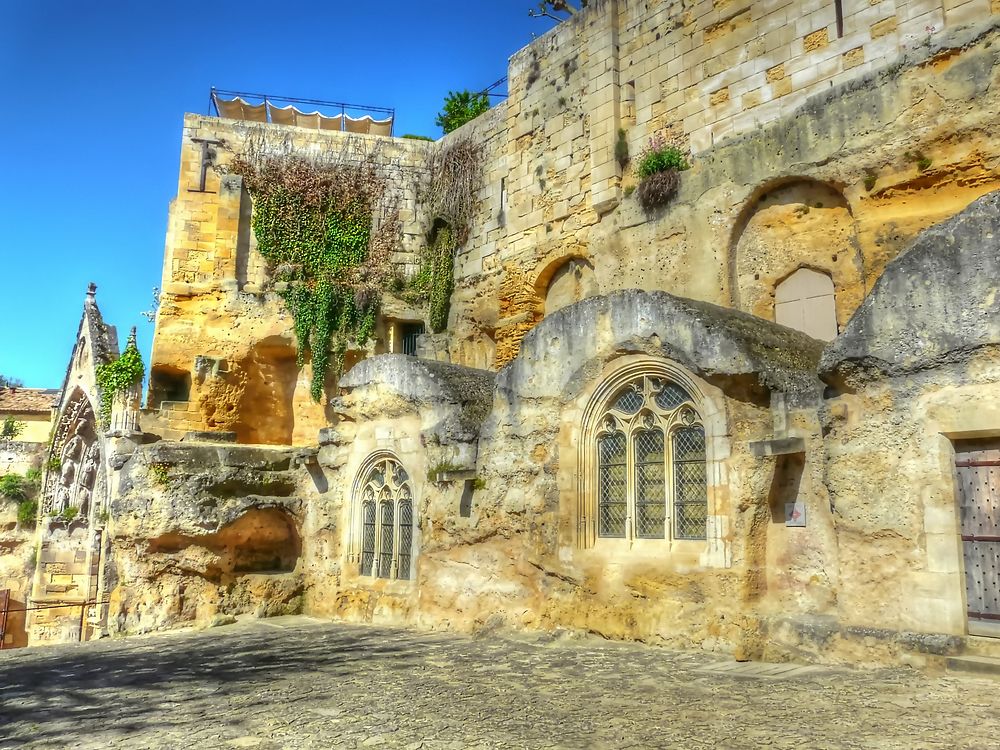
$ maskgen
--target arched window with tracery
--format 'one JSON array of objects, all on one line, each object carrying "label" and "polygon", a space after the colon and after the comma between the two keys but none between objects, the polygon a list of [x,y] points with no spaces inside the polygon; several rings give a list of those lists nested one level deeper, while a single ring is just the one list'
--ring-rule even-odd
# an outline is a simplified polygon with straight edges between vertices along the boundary
[{"label": "arched window with tracery", "polygon": [[633,379],[615,392],[600,419],[596,439],[597,536],[602,538],[706,540],[708,506],[705,429],[692,397],[683,387],[658,376],[643,376]]},{"label": "arched window with tracery", "polygon": [[411,479],[400,463],[392,456],[383,455],[365,463],[360,483],[361,509],[359,573],[363,576],[374,576],[387,579],[410,579],[412,572],[413,519]]}]

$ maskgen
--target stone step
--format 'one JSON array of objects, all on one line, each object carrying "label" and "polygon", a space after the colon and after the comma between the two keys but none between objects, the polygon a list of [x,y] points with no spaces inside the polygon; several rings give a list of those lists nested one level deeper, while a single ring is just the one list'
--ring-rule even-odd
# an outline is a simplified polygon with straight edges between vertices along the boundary
[{"label": "stone step", "polygon": [[963,655],[970,656],[980,656],[1000,658],[1000,638],[973,636],[968,636],[965,640]]},{"label": "stone step", "polygon": [[1000,658],[985,656],[968,655],[966,656],[954,656],[946,658],[946,667],[949,672],[956,673],[962,673],[979,676],[1000,679]]}]

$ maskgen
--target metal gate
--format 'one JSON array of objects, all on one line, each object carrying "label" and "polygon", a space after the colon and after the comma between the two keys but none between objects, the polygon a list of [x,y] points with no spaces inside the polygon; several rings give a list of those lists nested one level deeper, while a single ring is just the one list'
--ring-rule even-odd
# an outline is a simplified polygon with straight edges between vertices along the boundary
[{"label": "metal gate", "polygon": [[1000,440],[956,442],[956,467],[963,548],[967,603],[970,633],[975,634],[1000,636],[1000,527]]},{"label": "metal gate", "polygon": [[8,613],[10,601],[10,593],[9,589],[0,590],[0,650],[3,649],[6,638],[6,630],[8,618]]}]

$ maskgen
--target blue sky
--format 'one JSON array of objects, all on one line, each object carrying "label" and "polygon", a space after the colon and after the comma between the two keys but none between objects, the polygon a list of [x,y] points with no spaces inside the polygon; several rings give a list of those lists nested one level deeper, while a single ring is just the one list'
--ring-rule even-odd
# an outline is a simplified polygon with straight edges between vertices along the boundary
[{"label": "blue sky", "polygon": [[150,307],[151,291],[160,281],[168,202],[175,194],[183,113],[207,111],[210,87],[396,107],[396,133],[440,134],[433,121],[449,89],[479,89],[506,75],[507,58],[553,24],[526,16],[537,0],[497,0],[483,3],[327,2],[192,2],[175,0],[83,3],[39,0],[0,0],[0,86],[5,110],[0,118],[0,225],[0,257],[5,271],[0,296],[0,373],[22,379],[28,387],[59,387],[71,350],[88,281],[98,283],[98,301],[107,322],[117,326],[122,343],[130,325],[138,326],[142,351],[148,363],[153,327],[138,314]]}]

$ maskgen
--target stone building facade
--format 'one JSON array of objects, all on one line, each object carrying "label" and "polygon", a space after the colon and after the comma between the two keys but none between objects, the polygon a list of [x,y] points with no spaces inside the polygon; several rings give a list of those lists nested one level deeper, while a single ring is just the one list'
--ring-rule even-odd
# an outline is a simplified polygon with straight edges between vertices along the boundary
[{"label": "stone building facade", "polygon": [[[1000,527],[992,474],[1000,464],[1000,415],[996,399],[1000,254],[1000,8],[995,1],[753,4],[599,0],[510,58],[509,99],[436,144],[187,115],[177,198],[172,202],[146,409],[137,415],[142,430],[99,436],[108,512],[79,537],[101,545],[92,633],[125,634],[230,616],[298,611],[353,620],[466,630],[498,628],[578,631],[757,658],[924,664],[994,633],[1000,618],[1000,584],[987,568]],[[319,405],[308,400],[309,366],[296,365],[293,323],[253,237],[253,204],[239,179],[224,172],[232,151],[259,132],[297,154],[373,148],[400,201],[402,229],[393,264],[412,275],[435,222],[421,192],[431,158],[461,138],[482,144],[485,166],[469,238],[457,251],[448,331],[421,337],[416,356],[399,353],[402,327],[426,323],[426,311],[386,295],[374,342],[354,351]],[[691,162],[670,205],[647,213],[634,196],[634,163],[654,136],[683,148]]]}]

